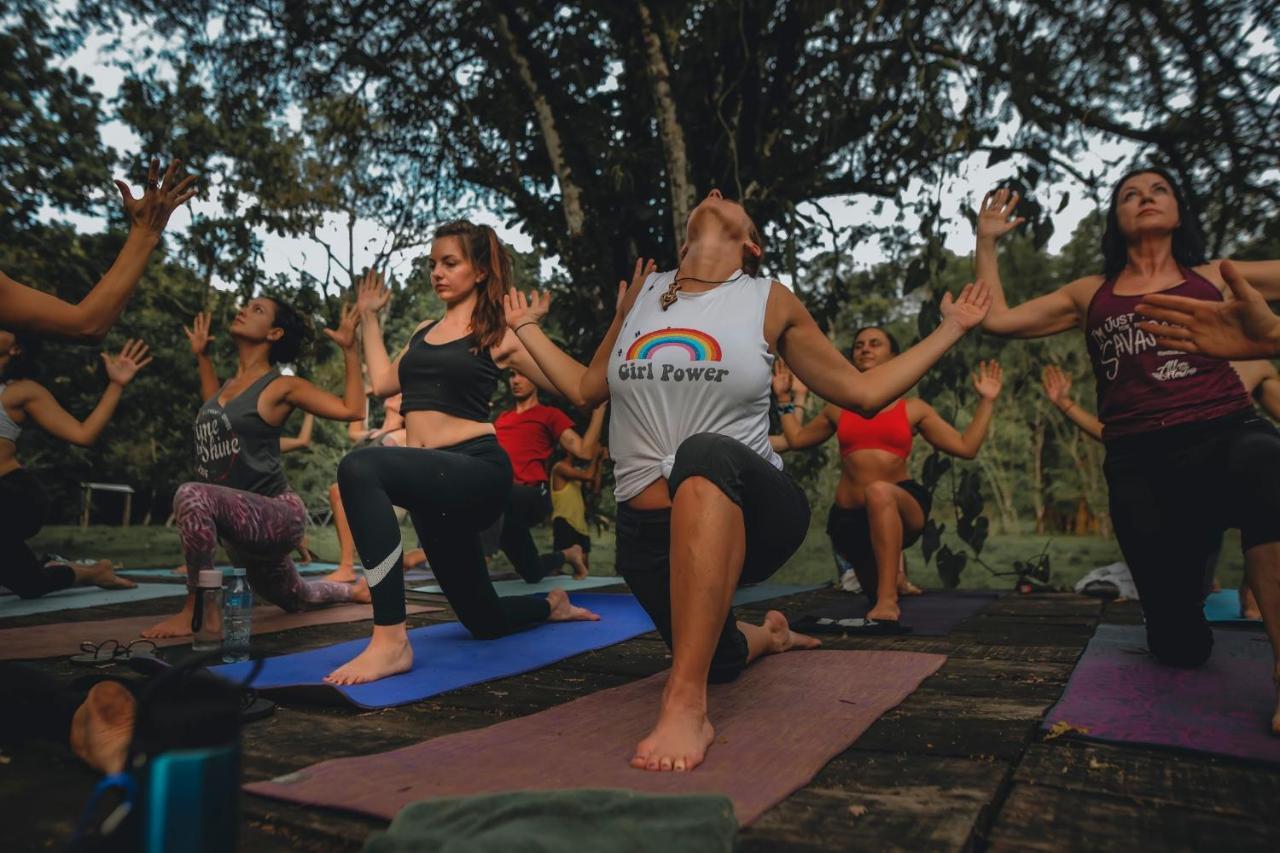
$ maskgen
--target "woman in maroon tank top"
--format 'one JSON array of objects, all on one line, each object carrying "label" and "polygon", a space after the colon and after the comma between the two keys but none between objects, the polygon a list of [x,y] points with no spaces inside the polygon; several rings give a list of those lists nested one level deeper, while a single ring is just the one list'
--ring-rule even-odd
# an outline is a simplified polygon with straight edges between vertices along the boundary
[{"label": "woman in maroon tank top", "polygon": [[[1255,590],[1277,661],[1280,657],[1280,433],[1255,413],[1238,376],[1226,360],[1162,344],[1135,311],[1146,296],[1159,293],[1215,305],[1223,303],[1226,286],[1219,261],[1206,261],[1199,227],[1174,178],[1162,169],[1141,169],[1124,176],[1113,191],[1102,243],[1104,274],[1084,277],[1018,306],[1008,306],[1000,283],[996,246],[999,239],[1023,221],[1014,216],[1019,196],[1002,189],[985,198],[978,220],[977,274],[993,288],[994,304],[982,327],[990,333],[1012,337],[1042,337],[1078,326],[1084,330],[1096,380],[1112,520],[1122,550],[1136,582],[1144,611],[1149,649],[1162,663],[1196,667],[1210,656],[1214,638],[1203,613],[1203,566],[1223,529],[1240,528],[1249,582]],[[1280,261],[1240,263],[1238,267],[1269,298],[1280,298]],[[1280,735],[1280,701],[1271,718],[1272,730]]]}]

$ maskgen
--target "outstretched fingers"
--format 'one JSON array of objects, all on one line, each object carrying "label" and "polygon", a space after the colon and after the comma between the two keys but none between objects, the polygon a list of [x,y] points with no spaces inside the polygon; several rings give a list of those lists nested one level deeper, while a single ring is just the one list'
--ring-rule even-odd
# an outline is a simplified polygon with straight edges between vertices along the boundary
[{"label": "outstretched fingers", "polygon": [[137,198],[133,196],[131,189],[126,182],[115,178],[113,181],[121,195],[123,203],[127,211],[137,201]]},{"label": "outstretched fingers", "polygon": [[1240,272],[1231,260],[1223,260],[1220,264],[1219,270],[1229,288],[1236,299],[1244,301],[1262,300],[1262,296],[1247,280]]}]

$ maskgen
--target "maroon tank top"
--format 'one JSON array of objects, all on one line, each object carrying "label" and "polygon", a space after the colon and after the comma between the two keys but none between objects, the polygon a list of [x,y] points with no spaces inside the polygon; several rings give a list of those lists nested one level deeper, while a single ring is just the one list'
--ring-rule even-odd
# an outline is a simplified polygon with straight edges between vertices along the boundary
[{"label": "maroon tank top", "polygon": [[[1103,425],[1103,441],[1152,431],[1174,425],[1208,420],[1251,408],[1252,404],[1237,373],[1226,360],[1159,348],[1153,336],[1138,329],[1134,309],[1144,296],[1115,295],[1113,280],[1104,282],[1089,304],[1086,317],[1086,340],[1097,384],[1098,415]],[[1163,292],[1193,298],[1222,301],[1221,293],[1213,284],[1192,270],[1183,268],[1184,282]]]}]

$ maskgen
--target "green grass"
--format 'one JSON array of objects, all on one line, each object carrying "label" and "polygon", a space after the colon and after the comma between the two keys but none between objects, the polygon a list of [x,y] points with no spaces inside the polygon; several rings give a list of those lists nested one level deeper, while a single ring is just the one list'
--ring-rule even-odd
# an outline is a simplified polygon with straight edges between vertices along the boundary
[{"label": "green grass", "polygon": [[[126,528],[98,526],[85,530],[72,526],[53,526],[45,528],[30,544],[39,553],[55,553],[71,558],[107,558],[123,562],[128,567],[150,567],[178,565],[182,560],[176,529],[152,526]],[[1116,541],[1092,537],[1058,536],[1049,541],[1051,582],[1055,587],[1069,588],[1092,568],[1122,559]],[[818,583],[835,578],[829,541],[821,527],[814,527],[796,555],[771,580],[781,584]],[[984,548],[982,559],[998,571],[1010,571],[1014,560],[1027,560],[1038,555],[1048,537],[1022,534],[992,535]],[[1227,536],[1217,574],[1224,587],[1237,587],[1244,575],[1238,533],[1232,530]],[[612,531],[593,536],[592,574],[614,575],[615,545]],[[1009,588],[1013,578],[993,576],[971,560],[961,579],[962,588]],[[914,581],[925,587],[942,586],[932,565],[924,566],[919,544],[907,550],[908,570]],[[317,559],[333,561],[338,557],[335,531],[328,527],[310,530],[311,548]],[[550,530],[544,526],[535,530],[535,538],[543,549],[550,548]],[[411,528],[404,527],[406,543],[417,541]],[[495,568],[507,565],[501,554],[495,559]],[[957,550],[965,550],[956,540],[946,540]]]}]

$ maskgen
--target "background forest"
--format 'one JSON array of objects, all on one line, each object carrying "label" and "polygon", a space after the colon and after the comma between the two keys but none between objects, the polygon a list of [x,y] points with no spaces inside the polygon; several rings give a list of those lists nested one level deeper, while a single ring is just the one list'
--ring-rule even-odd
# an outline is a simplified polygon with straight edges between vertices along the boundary
[{"label": "background forest", "polygon": [[[524,231],[534,248],[518,258],[520,286],[553,290],[555,332],[571,351],[588,356],[610,318],[613,288],[639,254],[673,267],[688,209],[711,186],[743,200],[766,236],[766,270],[792,285],[841,348],[861,324],[886,323],[907,343],[935,323],[937,299],[970,279],[971,261],[944,246],[947,232],[970,227],[943,202],[962,194],[973,204],[990,186],[963,186],[964,169],[976,159],[1025,192],[1026,226],[1003,246],[1004,281],[1013,301],[1099,269],[1100,215],[1085,217],[1059,252],[1047,252],[1056,213],[1083,196],[1100,208],[1114,172],[1136,163],[1160,163],[1178,174],[1200,214],[1213,256],[1280,257],[1280,6],[1233,1],[1183,2],[713,2],[558,3],[361,0],[334,4],[285,0],[103,0],[83,4],[12,0],[0,20],[0,269],[22,281],[76,300],[109,265],[123,238],[109,179],[120,175],[137,184],[151,155],[178,156],[200,177],[202,204],[186,229],[170,234],[108,344],[143,336],[157,357],[130,388],[104,440],[92,449],[68,448],[33,430],[23,438],[22,461],[41,472],[63,523],[77,516],[79,482],[94,479],[134,485],[134,524],[163,524],[175,487],[190,475],[190,428],[199,388],[182,326],[199,310],[212,310],[216,336],[239,301],[255,293],[286,294],[320,325],[333,320],[353,274],[396,257],[421,257],[435,224],[482,211]],[[998,357],[1007,377],[991,436],[976,461],[951,463],[918,451],[912,467],[939,491],[925,557],[935,552],[944,579],[958,575],[968,557],[938,543],[945,524],[978,552],[988,534],[1023,532],[1108,536],[1100,447],[1079,433],[1043,398],[1039,370],[1054,362],[1076,377],[1075,400],[1094,407],[1082,338],[1070,334],[1039,342],[969,339],[928,376],[918,391],[963,426],[974,403],[967,373],[980,358]],[[49,341],[42,356],[43,379],[72,413],[88,413],[105,383],[96,351]],[[319,506],[347,443],[343,425],[318,423],[312,449],[288,457],[291,480],[310,506]],[[398,277],[389,341],[438,309],[417,263]],[[834,446],[789,457],[817,508],[828,504],[837,473]],[[305,241],[324,264],[264,272],[264,235]],[[337,388],[342,360],[319,335],[297,371]],[[103,99],[81,57],[92,42],[123,80],[114,99]],[[839,223],[820,202],[843,198],[864,204],[866,219]],[[122,125],[143,142],[141,150],[115,150],[103,140],[107,125]],[[1098,168],[1081,166],[1106,143],[1127,152]],[[232,356],[225,335],[214,338],[223,376]],[[869,268],[856,258],[869,245],[882,260]],[[373,244],[356,236],[368,225],[384,236]],[[104,230],[85,229],[86,216],[108,223]]]}]

